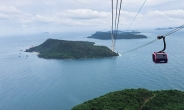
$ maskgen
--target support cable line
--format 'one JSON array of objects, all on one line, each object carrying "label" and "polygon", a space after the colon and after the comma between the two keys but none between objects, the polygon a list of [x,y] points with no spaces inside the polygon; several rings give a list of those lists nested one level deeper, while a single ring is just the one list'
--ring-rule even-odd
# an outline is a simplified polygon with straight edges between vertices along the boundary
[{"label": "support cable line", "polygon": [[113,14],[113,0],[112,1],[112,31],[111,29],[112,36],[114,34],[113,31],[113,24],[114,26],[113,21],[113,17],[114,19]]},{"label": "support cable line", "polygon": [[112,51],[114,51],[114,31],[113,26],[114,28],[113,20],[114,16],[113,18],[113,0],[112,1],[112,27],[111,25],[112,29],[111,32],[112,44]]},{"label": "support cable line", "polygon": [[182,30],[180,29],[184,28],[184,24],[180,26],[171,31],[164,35],[165,37],[170,35],[176,32],[177,31]]},{"label": "support cable line", "polygon": [[127,29],[127,32],[135,20],[137,16],[140,12],[146,2],[146,0],[145,0],[141,7],[132,21]]},{"label": "support cable line", "polygon": [[[120,16],[121,8],[122,0],[120,1],[120,5],[119,3],[119,0],[116,1],[116,11],[115,22],[114,24],[114,19],[113,14],[114,16],[113,9],[113,0],[112,1],[112,28],[111,32],[112,42],[112,51],[114,51],[115,43],[118,31],[119,20]],[[118,6],[119,8],[119,14],[118,11]]]},{"label": "support cable line", "polygon": [[116,11],[115,24],[115,31],[114,38],[116,36],[117,32],[117,19],[118,13],[117,15],[118,11],[118,0],[117,0],[116,5]]},{"label": "support cable line", "polygon": [[129,53],[129,52],[137,50],[144,47],[157,41],[158,41],[158,39],[154,39],[156,40],[153,40],[147,43],[137,47],[132,49],[125,52],[122,53]]},{"label": "support cable line", "polygon": [[[160,39],[157,39],[153,40],[147,43],[132,49],[125,52],[122,53],[129,53],[129,52],[137,50],[146,46],[155,42],[159,40]],[[183,27],[184,29],[184,24],[180,26],[171,31],[164,35],[164,37],[168,36],[182,29]]]},{"label": "support cable line", "polygon": [[116,40],[118,28],[120,15],[121,14],[121,10],[122,0],[120,2],[119,12],[118,16],[118,20],[116,29],[116,33],[115,40]]}]

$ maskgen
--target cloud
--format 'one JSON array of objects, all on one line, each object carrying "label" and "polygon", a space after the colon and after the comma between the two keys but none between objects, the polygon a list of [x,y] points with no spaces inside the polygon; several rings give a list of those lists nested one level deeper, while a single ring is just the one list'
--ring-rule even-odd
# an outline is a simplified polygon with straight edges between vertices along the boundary
[{"label": "cloud", "polygon": [[14,14],[18,14],[22,12],[20,11],[14,7],[12,6],[7,7],[9,6],[0,6],[0,11],[1,13]]},{"label": "cloud", "polygon": [[[76,10],[67,10],[60,12],[62,13],[58,13],[51,15],[38,15],[32,16],[32,18],[30,21],[33,23],[42,24],[44,23],[50,25],[62,25],[72,27],[90,27],[92,28],[96,26],[108,27],[108,29],[111,25],[111,14],[110,12],[106,12],[96,11],[88,9],[78,9]],[[150,11],[144,14],[139,14],[133,24],[131,28],[139,28],[156,27],[173,26],[180,25],[181,22],[184,22],[184,10],[175,10],[161,11],[155,10],[157,11]],[[127,28],[136,14],[135,12],[121,11],[120,24],[119,28]]]},{"label": "cloud", "polygon": [[[134,22],[132,27],[130,28],[141,28],[141,27],[145,28],[149,28],[164,27],[173,27],[171,26],[176,27],[182,25],[183,22],[184,24],[184,10],[175,10],[161,11],[155,10],[157,11],[148,11],[147,13],[143,14],[139,14],[135,21]],[[130,23],[133,18],[128,22]]]},{"label": "cloud", "polygon": [[[111,22],[111,12],[98,11],[89,9],[82,9],[70,10],[66,10],[49,15],[50,14],[40,14],[32,15],[34,14],[25,13],[21,11],[16,8],[11,6],[9,7],[5,6],[1,6],[0,11],[0,17],[1,19],[5,19],[17,22],[23,25],[32,23],[33,24],[44,24],[42,23],[49,24],[59,25],[78,26],[91,26],[102,25],[106,25],[111,24],[108,22]],[[183,21],[184,17],[184,10],[175,10],[161,11],[155,10],[157,11],[148,11],[147,13],[143,14],[139,14],[135,22],[144,20],[145,21],[151,21],[151,20],[156,22],[159,21],[170,22],[172,19],[174,23],[175,22]],[[121,15],[120,22],[125,24],[129,24],[130,20],[131,22],[132,20],[136,14],[135,12],[121,11]]]},{"label": "cloud", "polygon": [[[70,30],[82,28],[85,29],[87,28],[92,29],[97,29],[97,27],[104,29],[110,29],[111,25],[111,1],[103,0],[87,0],[89,1],[81,0],[60,0],[62,1],[54,0],[51,1],[47,0],[38,0],[40,1],[34,0],[0,0],[0,25],[1,23],[0,31],[1,29],[0,35],[2,31],[10,33],[14,30],[22,32],[21,30],[24,30],[24,32],[34,32],[55,30],[56,31],[63,30],[67,28]],[[149,28],[170,26],[177,26],[181,25],[184,21],[184,3],[178,0],[165,0],[159,1],[151,0],[147,0],[147,1],[140,13],[135,20],[130,29]],[[119,29],[126,29],[129,25],[140,7],[145,0],[127,0],[122,2],[122,7],[120,20]]]},{"label": "cloud", "polygon": [[44,24],[42,23],[49,24],[57,25],[74,26],[93,26],[102,24],[107,22],[107,19],[111,20],[110,19],[110,12],[100,12],[88,9],[79,9],[75,10],[67,10],[50,15],[43,14],[33,15],[25,17],[19,21],[21,21],[21,23],[35,23],[40,24],[38,23]]},{"label": "cloud", "polygon": [[0,19],[8,20],[12,21],[16,21],[17,22],[21,20],[22,19],[29,18],[31,15],[32,14],[24,13],[16,8],[12,6],[0,6]]},{"label": "cloud", "polygon": [[163,11],[162,13],[163,13],[167,16],[173,18],[184,19],[184,10],[171,10],[167,11]]},{"label": "cloud", "polygon": [[76,10],[67,10],[62,12],[61,14],[65,16],[66,17],[72,18],[75,19],[91,19],[104,18],[108,17],[110,13],[106,12],[101,12],[89,9],[78,9]]},{"label": "cloud", "polygon": [[150,19],[157,21],[164,21],[169,23],[170,22],[177,22],[177,20],[184,21],[184,10],[175,10],[161,11],[155,10],[157,11],[150,11],[146,14],[146,18],[147,17]]},{"label": "cloud", "polygon": [[5,19],[3,20],[8,19],[9,19],[13,16],[16,16],[20,14],[21,12],[14,7],[13,6],[7,7],[9,6],[0,6],[0,19]]}]

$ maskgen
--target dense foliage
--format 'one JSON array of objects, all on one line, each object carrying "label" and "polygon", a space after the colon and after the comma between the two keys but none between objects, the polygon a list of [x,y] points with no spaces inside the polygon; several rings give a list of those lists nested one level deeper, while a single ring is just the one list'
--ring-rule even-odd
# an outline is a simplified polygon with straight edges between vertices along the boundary
[{"label": "dense foliage", "polygon": [[155,92],[156,96],[152,99],[146,103],[142,110],[184,110],[184,92],[179,91],[175,90],[165,90],[163,91],[157,91]]},{"label": "dense foliage", "polygon": [[125,90],[113,92],[111,92],[105,95],[95,99],[87,101],[72,108],[72,110],[184,110],[184,92],[179,91],[175,90],[154,91],[149,91],[145,89],[125,89]]},{"label": "dense foliage", "polygon": [[[145,35],[141,35],[140,32],[133,32],[135,31],[131,32],[128,32],[118,31],[118,35],[117,35],[116,39],[134,39],[147,38]],[[111,36],[111,32],[101,32],[99,31],[97,32],[93,34],[91,34],[93,35],[88,37],[88,38],[92,38],[104,40],[108,40],[112,39]]]},{"label": "dense foliage", "polygon": [[108,48],[104,46],[94,46],[94,44],[93,42],[75,41],[55,40],[57,39],[49,39],[40,45],[26,50],[26,52],[38,52],[39,54],[38,56],[42,58],[53,59],[71,59],[88,58],[98,58],[107,57],[118,56],[118,54],[114,52],[113,52]]}]

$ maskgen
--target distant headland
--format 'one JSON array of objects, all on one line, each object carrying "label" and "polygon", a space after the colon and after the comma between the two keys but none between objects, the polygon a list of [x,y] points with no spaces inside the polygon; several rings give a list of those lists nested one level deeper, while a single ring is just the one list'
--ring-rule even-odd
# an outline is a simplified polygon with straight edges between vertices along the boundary
[{"label": "distant headland", "polygon": [[48,59],[76,59],[93,58],[100,58],[109,57],[118,56],[118,53],[112,52],[108,47],[102,46],[96,46],[94,42],[80,41],[69,41],[63,40],[51,39],[47,39],[45,42],[38,46],[34,47],[31,48],[26,50],[25,52],[39,52],[38,57]]},{"label": "distant headland", "polygon": [[166,28],[157,28],[154,30],[167,30],[177,28],[175,27],[170,27]]},{"label": "distant headland", "polygon": [[[138,39],[147,38],[147,36],[143,35],[141,35],[141,32],[132,31],[130,32],[119,31],[118,29],[117,34],[118,32],[116,39]],[[105,40],[111,40],[112,39],[111,36],[111,31],[104,32],[98,31],[97,32],[86,38],[91,38]]]},{"label": "distant headland", "polygon": [[40,33],[43,34],[49,34],[49,32],[42,32],[44,33]]},{"label": "distant headland", "polygon": [[92,100],[87,101],[72,108],[72,110],[184,110],[184,92],[176,90],[167,90],[153,91],[149,91],[145,89],[126,89],[121,91],[111,92],[109,93],[99,97],[100,98],[95,98]]}]

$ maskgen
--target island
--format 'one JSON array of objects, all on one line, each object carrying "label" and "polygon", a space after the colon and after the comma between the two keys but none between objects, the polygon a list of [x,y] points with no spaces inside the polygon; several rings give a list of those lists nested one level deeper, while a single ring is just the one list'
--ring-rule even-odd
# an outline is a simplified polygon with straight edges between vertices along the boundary
[{"label": "island", "polygon": [[110,57],[117,56],[120,54],[111,51],[108,47],[104,46],[96,46],[94,42],[80,41],[69,41],[63,40],[51,39],[47,39],[45,42],[38,46],[32,47],[26,50],[25,52],[35,52],[39,53],[38,56],[38,57],[48,59],[76,59],[93,58],[99,58]]},{"label": "island", "polygon": [[170,27],[166,28],[157,28],[154,30],[167,30],[177,28],[175,27]]},{"label": "island", "polygon": [[43,34],[49,34],[49,32],[42,32],[44,33],[40,33]]},{"label": "island", "polygon": [[141,88],[137,89],[127,89],[119,91],[111,92],[102,96],[99,97],[92,100],[87,101],[72,108],[72,110],[184,110],[184,92],[177,90],[163,90],[151,91],[144,89]]},{"label": "island", "polygon": [[[133,31],[129,32],[119,31],[118,29],[117,33],[117,37],[114,38],[117,39],[143,39],[144,37],[144,39],[148,37],[144,35],[143,35],[139,32]],[[111,31],[104,32],[98,31],[97,32],[86,38],[91,38],[103,40],[111,40],[112,39],[111,35]]]}]

